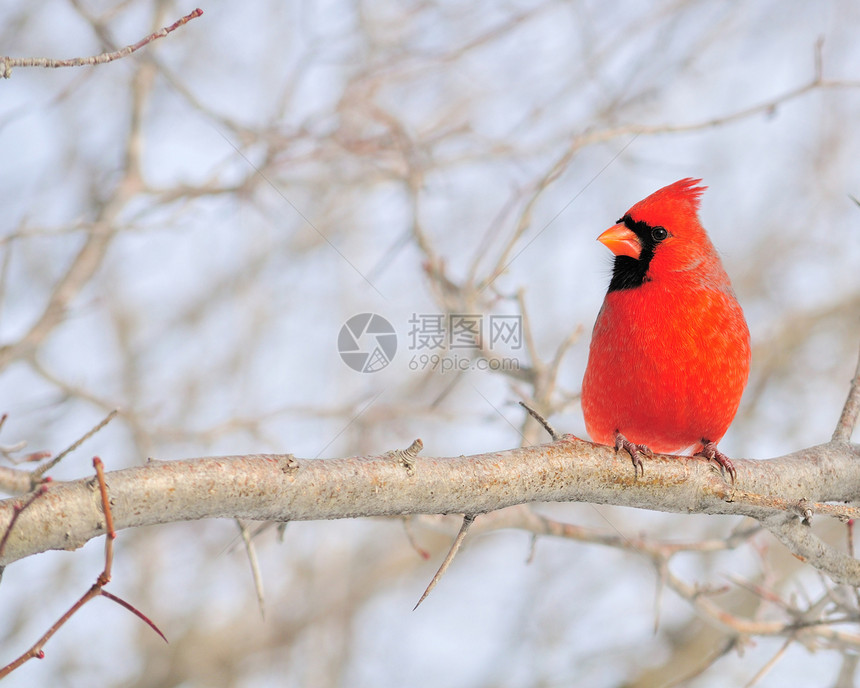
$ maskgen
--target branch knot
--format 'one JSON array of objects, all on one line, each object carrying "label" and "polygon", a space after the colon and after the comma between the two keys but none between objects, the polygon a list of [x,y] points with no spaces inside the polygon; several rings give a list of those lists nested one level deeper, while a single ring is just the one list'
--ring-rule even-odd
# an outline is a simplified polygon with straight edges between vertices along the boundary
[{"label": "branch knot", "polygon": [[414,474],[415,458],[423,448],[423,441],[418,437],[406,450],[394,450],[387,452],[384,456],[388,458],[396,459],[403,465],[410,476]]}]

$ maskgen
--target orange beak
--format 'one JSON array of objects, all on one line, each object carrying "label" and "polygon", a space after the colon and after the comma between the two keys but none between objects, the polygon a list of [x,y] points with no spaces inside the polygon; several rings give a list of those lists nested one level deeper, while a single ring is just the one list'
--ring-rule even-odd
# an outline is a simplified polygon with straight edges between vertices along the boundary
[{"label": "orange beak", "polygon": [[639,240],[635,233],[629,229],[623,224],[617,224],[604,231],[597,239],[602,243],[617,256],[623,255],[638,259],[642,248]]}]

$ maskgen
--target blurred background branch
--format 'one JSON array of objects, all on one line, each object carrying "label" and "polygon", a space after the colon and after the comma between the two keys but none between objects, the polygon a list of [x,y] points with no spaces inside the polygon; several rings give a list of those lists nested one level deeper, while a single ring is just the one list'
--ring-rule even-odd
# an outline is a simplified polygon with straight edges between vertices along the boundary
[{"label": "blurred background branch", "polygon": [[[739,415],[720,447],[731,456],[775,457],[830,438],[852,376],[860,333],[857,235],[860,141],[856,3],[669,1],[601,3],[519,0],[510,3],[253,2],[204,6],[205,15],[120,61],[68,70],[19,70],[0,84],[0,195],[0,411],[7,413],[0,443],[16,460],[28,452],[56,454],[116,407],[122,415],[50,471],[55,480],[79,479],[95,452],[114,470],[144,459],[291,451],[306,458],[374,454],[421,437],[429,456],[460,456],[539,442],[543,431],[516,403],[526,399],[560,431],[584,434],[578,399],[590,331],[608,279],[609,262],[593,239],[634,201],[683,176],[704,177],[703,221],[722,254],[750,324],[755,348],[752,378]],[[695,549],[669,558],[588,541],[538,540],[522,522],[512,532],[480,531],[480,517],[446,578],[415,614],[408,613],[453,537],[413,518],[411,535],[432,560],[419,556],[392,520],[295,524],[254,539],[259,575],[266,588],[266,620],[257,614],[257,592],[233,524],[210,521],[127,531],[115,556],[112,589],[154,618],[172,642],[167,648],[119,609],[74,619],[101,648],[81,647],[81,633],[59,633],[48,646],[48,662],[29,662],[7,681],[55,686],[61,678],[106,686],[376,685],[381,686],[709,685],[853,681],[858,600],[788,554],[767,531],[752,531],[726,549]],[[0,40],[7,55],[92,55],[114,51],[192,11],[170,0],[13,0],[0,7]],[[103,556],[96,542],[75,553],[32,557],[7,569],[0,586],[0,640],[11,656],[28,648],[90,581]],[[534,506],[540,518],[644,541],[703,543],[725,540],[738,526],[737,517],[686,517],[604,506],[561,504]],[[396,333],[397,353],[379,372],[356,372],[337,353],[340,328],[358,313],[379,313]],[[465,314],[517,318],[522,338],[441,349],[418,348],[431,323]],[[845,525],[818,517],[811,528],[827,546],[847,551]],[[707,624],[724,613],[741,622]],[[755,635],[772,622],[781,633]]]}]

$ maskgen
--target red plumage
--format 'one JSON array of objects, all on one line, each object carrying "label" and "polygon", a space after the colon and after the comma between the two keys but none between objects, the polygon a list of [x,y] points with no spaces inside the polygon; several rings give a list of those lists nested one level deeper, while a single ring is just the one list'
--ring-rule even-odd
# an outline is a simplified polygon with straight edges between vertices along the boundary
[{"label": "red plumage", "polygon": [[[658,190],[630,208],[622,219],[598,238],[616,254],[612,280],[595,325],[582,390],[582,405],[587,431],[595,442],[624,447],[623,439],[664,454],[693,449],[713,452],[735,416],[748,377],[750,361],[749,333],[742,311],[719,258],[698,218],[699,198],[706,187],[696,185],[702,180],[684,179]],[[635,446],[631,453],[638,464]]]}]

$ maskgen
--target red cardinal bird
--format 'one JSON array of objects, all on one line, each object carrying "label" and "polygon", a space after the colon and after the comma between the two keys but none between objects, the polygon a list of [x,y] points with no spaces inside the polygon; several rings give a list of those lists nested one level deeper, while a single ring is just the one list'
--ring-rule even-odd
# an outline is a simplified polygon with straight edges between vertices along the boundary
[{"label": "red cardinal bird", "polygon": [[582,389],[582,406],[587,430],[594,441],[628,450],[636,467],[644,469],[639,454],[672,453],[692,449],[723,466],[734,482],[735,470],[730,460],[715,448],[735,416],[749,372],[751,354],[747,324],[718,255],[697,216],[700,197],[706,187],[696,186],[701,180],[687,178],[660,189],[630,208],[618,222],[597,238],[616,255],[610,285],[595,324]]}]

